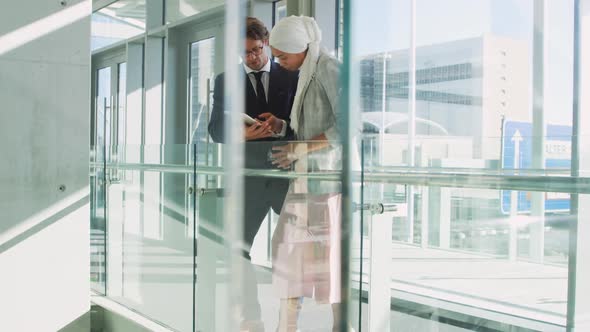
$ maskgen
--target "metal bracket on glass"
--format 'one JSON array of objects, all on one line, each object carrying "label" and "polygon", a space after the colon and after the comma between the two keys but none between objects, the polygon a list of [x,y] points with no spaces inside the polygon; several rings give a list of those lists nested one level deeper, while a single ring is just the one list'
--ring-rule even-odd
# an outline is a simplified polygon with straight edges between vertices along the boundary
[{"label": "metal bracket on glass", "polygon": [[397,205],[392,203],[362,203],[364,204],[353,203],[353,212],[357,212],[361,210],[367,210],[371,212],[371,214],[382,214],[385,212],[392,212],[397,211]]},{"label": "metal bracket on glass", "polygon": [[[198,188],[196,192],[197,195],[200,196],[204,196],[205,194],[209,194],[214,193],[218,196],[220,197],[223,196],[223,189],[221,188]],[[189,187],[189,194],[192,194],[192,187]]]},{"label": "metal bracket on glass", "polygon": [[118,177],[111,177],[113,178],[108,178],[107,180],[107,184],[117,184],[121,183],[121,179]]},{"label": "metal bracket on glass", "polygon": [[197,188],[195,191],[195,188],[191,186],[190,185],[187,189],[187,194],[190,195],[195,194],[198,196],[203,196],[209,193],[217,193],[222,189],[216,188]]},{"label": "metal bracket on glass", "polygon": [[107,170],[107,173],[105,176],[104,180],[99,180],[99,184],[102,185],[106,185],[117,184],[121,183],[121,178],[117,176],[111,174],[107,174],[109,173]]}]

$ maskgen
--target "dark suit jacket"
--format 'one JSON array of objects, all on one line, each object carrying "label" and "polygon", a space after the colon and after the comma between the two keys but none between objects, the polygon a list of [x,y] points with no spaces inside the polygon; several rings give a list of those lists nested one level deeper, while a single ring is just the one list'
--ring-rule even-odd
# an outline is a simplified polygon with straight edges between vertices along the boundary
[{"label": "dark suit jacket", "polygon": [[[298,77],[298,73],[287,71],[271,60],[271,67],[269,80],[268,97],[268,111],[277,117],[290,123],[290,113],[296,91]],[[224,142],[225,111],[224,102],[224,74],[222,73],[217,76],[215,80],[213,100],[213,109],[208,127],[209,133],[214,141],[220,143]],[[286,138],[269,138],[253,141],[246,142],[246,167],[251,168],[269,168],[273,166],[268,162],[267,154],[272,144],[271,141],[293,139],[293,132],[288,126]],[[253,118],[257,118],[261,113],[257,106],[256,93],[248,77],[244,75],[245,83],[245,110],[247,114]],[[260,142],[270,142],[266,144]]]}]

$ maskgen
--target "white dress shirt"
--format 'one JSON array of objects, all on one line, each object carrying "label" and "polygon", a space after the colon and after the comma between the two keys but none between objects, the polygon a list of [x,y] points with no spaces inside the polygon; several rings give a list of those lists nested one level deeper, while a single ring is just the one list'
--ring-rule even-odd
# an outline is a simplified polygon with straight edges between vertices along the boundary
[{"label": "white dress shirt", "polygon": [[255,93],[256,93],[257,84],[255,76],[252,74],[261,71],[263,72],[261,79],[265,93],[267,102],[268,102],[268,97],[269,79],[271,66],[270,59],[268,59],[266,64],[259,70],[254,70],[246,65],[244,61],[243,65],[247,75],[254,89]]}]

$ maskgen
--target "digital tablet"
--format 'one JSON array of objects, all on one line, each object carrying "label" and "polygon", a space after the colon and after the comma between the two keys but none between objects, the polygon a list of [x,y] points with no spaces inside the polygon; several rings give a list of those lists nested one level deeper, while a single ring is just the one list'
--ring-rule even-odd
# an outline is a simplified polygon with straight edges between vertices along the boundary
[{"label": "digital tablet", "polygon": [[248,115],[244,113],[243,112],[243,117],[245,124],[249,126],[254,124],[259,122],[257,121]]}]

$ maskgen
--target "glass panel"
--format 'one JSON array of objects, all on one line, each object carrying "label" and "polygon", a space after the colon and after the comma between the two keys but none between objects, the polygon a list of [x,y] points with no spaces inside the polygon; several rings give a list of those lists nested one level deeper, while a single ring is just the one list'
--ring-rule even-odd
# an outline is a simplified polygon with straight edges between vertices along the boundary
[{"label": "glass panel", "polygon": [[90,197],[91,201],[90,218],[90,280],[92,289],[101,294],[106,294],[106,288],[105,277],[106,269],[106,238],[104,184],[105,179],[104,162],[97,164],[97,159],[102,153],[100,148],[93,146],[90,152],[90,162],[95,163],[96,167],[91,167],[90,176]]},{"label": "glass panel", "polygon": [[[111,94],[111,67],[107,67],[98,70],[97,81],[96,104],[96,146],[107,148],[108,150],[111,144],[111,101],[112,103]],[[104,158],[108,153],[102,156]],[[100,161],[104,159],[99,158]]]},{"label": "glass panel", "polygon": [[198,149],[197,154],[197,159],[201,165],[212,165],[214,151],[211,139],[208,132],[208,125],[211,114],[213,86],[214,84],[215,48],[215,38],[213,37],[190,44],[190,82],[189,107],[190,111],[189,116],[189,142]]},{"label": "glass panel", "polygon": [[[342,199],[340,179],[340,145],[325,146],[322,150],[310,151],[318,146],[319,142],[300,142],[287,145],[287,141],[246,143],[246,157],[247,175],[244,180],[244,221],[243,240],[239,246],[243,251],[243,255],[231,257],[231,264],[239,266],[239,279],[245,294],[234,304],[239,316],[238,321],[241,328],[263,328],[267,330],[291,331],[295,325],[302,330],[332,330],[334,311],[339,307],[342,283],[340,253],[341,235],[341,209]],[[224,302],[219,297],[227,286],[218,279],[231,268],[224,257],[223,239],[228,237],[228,231],[223,225],[221,218],[227,203],[224,187],[225,176],[219,176],[219,185],[198,191],[197,206],[199,226],[197,268],[197,330],[218,330],[227,309],[218,306]],[[293,146],[300,158],[285,169],[280,169],[272,162],[277,162],[281,149]],[[199,177],[216,174],[223,175],[222,168],[205,168],[198,161],[197,173]],[[278,219],[267,220],[268,211],[273,211],[278,215]],[[218,317],[215,322],[210,317]]]},{"label": "glass panel", "polygon": [[166,167],[166,163],[156,164],[150,163],[150,171],[144,168],[145,164],[119,164],[120,181],[111,181],[109,186],[108,259],[108,297],[153,320],[178,331],[193,331],[193,253],[194,249],[193,216],[191,205],[193,191],[188,189],[192,182],[192,168],[185,159],[188,149],[186,145],[170,146],[125,146],[127,153],[150,155],[150,150],[161,151],[169,158],[179,162],[176,168]]},{"label": "glass panel", "polygon": [[[430,327],[447,325],[466,327],[470,329],[489,328],[508,330],[513,326],[525,327],[535,331],[540,321],[547,324],[543,330],[554,324],[564,325],[567,306],[567,291],[568,225],[573,216],[567,211],[547,214],[544,219],[526,214],[512,216],[502,213],[499,202],[500,190],[490,190],[441,187],[415,187],[415,212],[416,232],[424,237],[422,245],[407,243],[407,202],[396,203],[392,200],[368,201],[374,204],[394,205],[398,210],[372,216],[368,224],[365,235],[366,247],[379,248],[385,243],[389,243],[391,267],[371,268],[371,261],[379,262],[382,253],[370,251],[365,257],[366,271],[376,275],[367,275],[368,288],[372,280],[380,281],[382,273],[388,273],[391,284],[391,300],[395,309],[391,316],[391,330],[404,329],[423,323]],[[390,226],[391,241],[370,229],[385,222]],[[425,323],[420,314],[428,311],[437,312],[437,320],[448,323]],[[530,251],[541,250],[545,258],[543,263],[530,259]],[[367,185],[368,190],[378,191],[379,184]],[[536,230],[540,224],[545,225],[541,233]],[[560,193],[540,193],[546,197]],[[438,300],[436,305],[431,305],[433,299]],[[526,319],[520,322],[515,317]]]},{"label": "glass panel", "polygon": [[195,15],[216,8],[221,8],[225,4],[225,0],[166,0],[166,22],[169,23],[175,22],[187,17]]},{"label": "glass panel", "polygon": [[[470,138],[444,137],[419,137],[415,141],[423,167],[406,167],[403,152],[408,142],[392,134],[381,146],[388,151],[401,151],[396,154],[389,154],[381,163],[375,155],[375,139],[369,136],[364,143],[364,202],[373,212],[363,228],[364,276],[368,290],[367,314],[379,314],[379,297],[379,292],[372,293],[371,283],[390,282],[391,293],[386,305],[389,312],[389,300],[394,309],[387,318],[390,329],[450,325],[472,329],[485,328],[507,330],[516,326],[533,330],[545,330],[566,325],[569,244],[571,225],[578,216],[571,212],[571,196],[567,191],[577,187],[569,184],[569,167],[554,166],[539,170],[526,165],[517,169],[510,166],[498,169],[498,160],[485,161],[460,155],[472,145]],[[436,322],[425,322],[422,316],[425,311],[436,313]],[[487,138],[481,141],[485,145],[500,144],[505,138]],[[411,209],[407,196],[408,188],[413,184],[414,205]],[[531,146],[524,146],[518,156],[530,155]],[[542,215],[533,207],[537,200],[544,206]],[[569,162],[569,154],[555,160],[555,164]],[[364,322],[365,327],[385,322],[371,320]],[[504,158],[515,151],[504,148]],[[569,142],[571,136],[563,136],[561,140]],[[523,141],[529,141],[535,137],[524,136]],[[543,188],[556,188],[548,192]],[[446,183],[445,188],[436,184]],[[389,250],[382,250],[387,243]]]},{"label": "glass panel", "polygon": [[110,134],[111,124],[111,68],[108,67],[97,70],[97,85],[95,108],[96,123],[94,140],[95,144],[92,148],[91,153],[91,162],[94,162],[96,166],[92,169],[90,181],[91,189],[91,249],[90,247],[91,274],[90,278],[93,289],[98,292],[104,294],[106,291],[106,278],[105,274],[106,262],[106,179],[105,164],[110,150],[111,138]]},{"label": "glass panel", "polygon": [[[342,219],[343,201],[351,200],[342,193],[342,148],[339,134],[346,135],[340,125],[347,113],[340,110],[340,64],[326,53],[303,55],[321,57],[323,67],[315,73],[309,72],[310,83],[299,82],[300,86],[306,86],[307,93],[301,95],[303,106],[299,123],[290,122],[297,134],[281,138],[270,135],[260,142],[253,138],[257,124],[245,124],[242,112],[263,122],[263,113],[270,112],[277,118],[288,120],[296,81],[303,79],[294,73],[282,70],[272,61],[266,88],[266,73],[246,75],[236,57],[241,56],[243,64],[258,73],[267,62],[268,51],[243,39],[243,33],[236,29],[226,33],[225,52],[227,59],[236,58],[236,65],[225,69],[223,86],[215,86],[212,120],[222,118],[220,128],[226,128],[225,134],[217,137],[232,144],[223,144],[223,175],[219,182],[222,194],[221,205],[207,205],[218,209],[217,218],[223,217],[222,239],[229,242],[225,249],[218,245],[226,254],[218,258],[231,276],[227,285],[214,285],[218,291],[228,290],[229,305],[222,306],[221,310],[236,312],[238,317],[233,323],[218,319],[216,326],[197,326],[203,330],[238,330],[276,330],[282,331],[309,330],[339,330],[341,320],[340,303],[348,301],[348,278],[348,255],[341,259],[342,245],[348,246],[348,233]],[[272,269],[260,267],[258,262],[264,262],[268,250],[262,250],[262,259],[255,259],[256,234],[270,236],[271,231],[273,236],[264,243],[270,247]],[[275,229],[260,231],[261,224],[271,208],[279,215]],[[242,18],[236,7],[228,6],[226,21],[235,22]],[[275,134],[285,124],[276,120]],[[209,290],[214,295],[209,286],[199,283],[198,288]],[[245,139],[244,147],[236,143]],[[198,276],[203,265],[198,263]],[[199,233],[200,241],[207,233]],[[197,313],[197,322],[204,316]],[[323,104],[314,104],[319,99]],[[320,36],[309,36],[315,40]],[[294,72],[298,67],[290,66]]]},{"label": "glass panel", "polygon": [[[382,205],[396,210],[373,214],[363,229],[366,256],[367,308],[362,312],[369,317],[362,325],[368,329],[437,330],[446,328],[560,330],[565,326],[568,298],[568,264],[571,223],[577,216],[572,207],[570,175],[573,130],[571,113],[573,74],[573,2],[501,0],[474,3],[468,0],[434,1],[385,1],[373,8],[355,7],[353,34],[354,54],[359,56],[360,70],[358,80],[363,126],[363,149],[365,182],[363,203],[369,208]],[[384,296],[372,288],[391,287],[391,293]],[[377,30],[386,32],[371,39],[362,37]],[[383,254],[385,244],[393,247]]]},{"label": "glass panel", "polygon": [[[510,121],[532,121],[533,63],[533,1],[491,1],[488,6],[475,6],[469,1],[455,0],[443,6],[434,2],[426,4],[422,2],[417,6],[416,22],[425,22],[435,15],[444,19],[443,27],[419,23],[416,35],[416,121],[431,121],[445,129],[449,136],[468,137],[472,140],[471,158],[499,160],[500,147],[497,142],[485,141],[484,137],[500,137],[503,123]],[[506,13],[519,14],[506,17]],[[458,13],[469,13],[469,15],[458,15]]]},{"label": "glass panel", "polygon": [[145,29],[146,15],[145,0],[119,0],[97,11],[92,14],[91,35],[91,50],[96,50],[143,33]]},{"label": "glass panel", "polygon": [[[118,119],[117,124],[118,131],[117,138],[117,146],[124,147],[126,144],[127,118],[126,106],[127,94],[127,63],[120,63],[118,66],[118,85],[117,100],[118,110],[117,115]],[[121,155],[124,156],[124,153]]]}]

